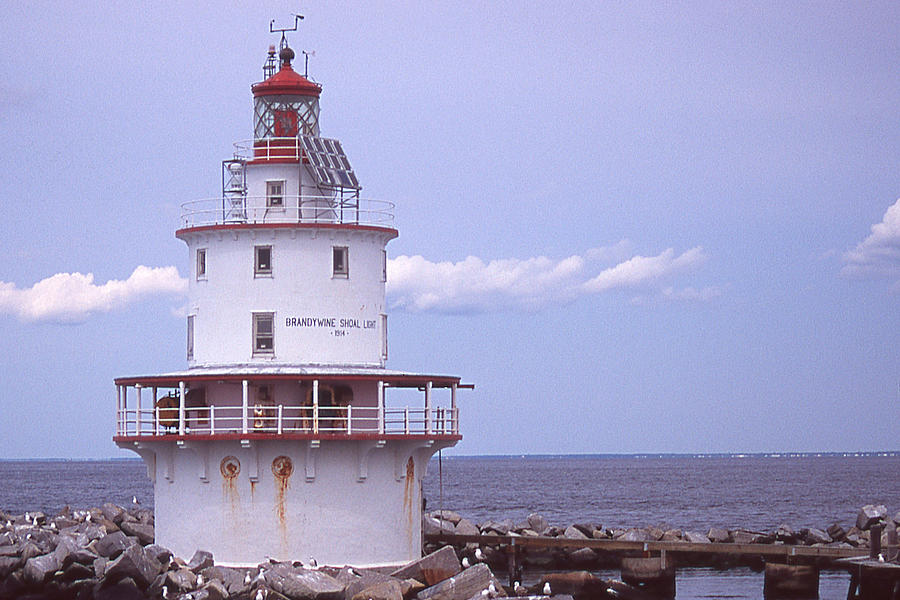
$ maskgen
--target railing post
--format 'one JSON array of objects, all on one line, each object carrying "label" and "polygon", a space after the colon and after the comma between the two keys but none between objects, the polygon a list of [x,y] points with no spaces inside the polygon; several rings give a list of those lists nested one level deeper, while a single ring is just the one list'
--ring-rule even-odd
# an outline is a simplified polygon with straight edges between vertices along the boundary
[{"label": "railing post", "polygon": [[319,429],[319,398],[318,394],[319,388],[319,381],[317,380],[313,380],[312,394],[313,408],[313,433],[318,435]]},{"label": "railing post", "polygon": [[179,381],[179,435],[183,436],[185,433],[185,402],[186,390],[184,381]]},{"label": "railing post", "polygon": [[[155,387],[151,387],[151,413],[155,413],[156,404],[158,391],[158,388],[154,386]],[[158,417],[157,420],[152,423],[151,424],[150,428],[154,434],[155,432],[155,423],[158,422]]]},{"label": "railing post", "polygon": [[451,417],[452,421],[451,426],[451,431],[454,435],[458,433],[457,416],[457,388],[458,384],[455,382],[451,384]]},{"label": "railing post", "polygon": [[122,414],[121,416],[122,408],[122,386],[116,385],[116,431],[117,435],[122,435]]},{"label": "railing post", "polygon": [[140,435],[142,431],[142,417],[141,413],[142,407],[142,386],[138,382],[135,386],[137,398],[136,401],[137,405],[136,418],[136,429],[135,434]]},{"label": "railing post", "polygon": [[248,431],[248,397],[249,393],[248,388],[248,380],[244,379],[246,380],[242,380],[242,433],[247,435]]},{"label": "railing post", "polygon": [[347,425],[347,433],[349,436],[352,432],[352,405],[349,405],[346,407],[347,411],[346,415]]},{"label": "railing post", "polygon": [[378,406],[377,410],[378,430],[379,434],[385,434],[385,412],[384,408],[385,400],[385,388],[384,381],[378,381]]},{"label": "railing post", "polygon": [[213,435],[215,432],[215,405],[210,405],[209,408],[210,435]]},{"label": "railing post", "polygon": [[277,414],[277,434],[281,435],[283,431],[283,404],[279,404]]},{"label": "railing post", "polygon": [[425,415],[424,421],[425,433],[428,434],[432,434],[431,417],[431,400],[432,382],[428,381],[426,384],[424,393]]},{"label": "railing post", "polygon": [[409,412],[409,408],[408,406],[404,408],[404,433],[408,435],[410,433]]}]

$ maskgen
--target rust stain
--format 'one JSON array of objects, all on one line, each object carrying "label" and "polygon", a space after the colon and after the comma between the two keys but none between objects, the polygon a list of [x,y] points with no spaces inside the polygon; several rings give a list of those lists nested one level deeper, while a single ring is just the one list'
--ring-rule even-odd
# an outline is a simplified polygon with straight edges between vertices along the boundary
[{"label": "rust stain", "polygon": [[255,492],[257,481],[251,479],[250,482],[251,499],[251,503],[253,502],[255,494]]},{"label": "rust stain", "polygon": [[223,492],[226,503],[230,504],[233,518],[237,511],[240,498],[236,485],[236,480],[241,469],[239,460],[233,456],[227,456],[220,462],[220,472],[223,478]]},{"label": "rust stain", "polygon": [[408,521],[407,533],[408,537],[408,545],[411,549],[413,545],[413,534],[415,523],[415,516],[417,503],[415,500],[415,467],[413,458],[410,456],[406,465],[406,473],[404,483],[403,509]]},{"label": "rust stain", "polygon": [[283,551],[287,553],[287,527],[285,505],[285,494],[290,485],[290,478],[293,472],[293,462],[289,457],[281,455],[277,457],[273,460],[271,469],[275,478],[275,510],[282,541]]}]

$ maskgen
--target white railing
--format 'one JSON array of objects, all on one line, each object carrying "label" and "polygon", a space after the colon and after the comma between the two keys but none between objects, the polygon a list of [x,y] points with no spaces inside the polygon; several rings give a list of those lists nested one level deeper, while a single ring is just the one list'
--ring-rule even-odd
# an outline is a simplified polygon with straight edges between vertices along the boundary
[{"label": "white railing", "polygon": [[210,198],[190,201],[182,204],[180,228],[228,224],[306,223],[315,224],[342,224],[387,226],[392,223],[394,204],[388,201],[363,198],[342,199],[336,196],[286,195],[282,197],[282,206],[267,206],[267,199],[263,196],[243,196],[236,205],[232,199]]},{"label": "white railing", "polygon": [[146,407],[139,409],[131,407],[121,408],[117,411],[117,434],[121,436],[155,436],[171,434],[202,435],[258,433],[275,435],[290,434],[319,434],[458,435],[458,408],[434,407],[428,412],[422,408],[387,408],[352,406],[326,406],[250,405],[245,411],[242,405],[213,406],[185,407],[182,415],[179,408]]}]

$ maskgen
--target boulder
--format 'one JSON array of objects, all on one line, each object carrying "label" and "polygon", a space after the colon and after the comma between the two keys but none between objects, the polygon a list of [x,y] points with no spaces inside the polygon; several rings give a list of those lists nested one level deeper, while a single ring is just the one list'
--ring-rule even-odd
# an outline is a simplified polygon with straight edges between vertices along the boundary
[{"label": "boulder", "polygon": [[563,536],[568,539],[584,540],[590,538],[582,530],[578,528],[573,525],[568,527],[564,532]]},{"label": "boulder", "polygon": [[97,554],[79,544],[75,538],[67,535],[60,535],[58,541],[57,545],[53,552],[56,556],[62,568],[64,568],[73,562],[79,563],[85,565],[91,565],[98,556]]},{"label": "boulder", "polygon": [[843,527],[836,523],[828,527],[826,531],[830,537],[833,541],[838,542],[843,541],[847,534]]},{"label": "boulder", "polygon": [[244,587],[243,581],[245,577],[245,573],[238,569],[219,566],[212,566],[204,569],[200,573],[206,581],[216,580],[222,583],[229,593],[236,593]]},{"label": "boulder", "polygon": [[179,568],[179,569],[167,571],[164,575],[163,585],[167,586],[170,591],[179,590],[177,591],[186,592],[194,589],[197,584],[197,576],[190,570],[186,568]]},{"label": "boulder", "polygon": [[447,510],[439,511],[432,511],[429,515],[437,519],[447,521],[455,525],[462,519],[461,515],[453,511]]},{"label": "boulder", "polygon": [[119,527],[125,534],[136,537],[142,545],[148,545],[154,543],[155,537],[154,527],[152,525],[140,523],[135,523],[127,521],[122,521]]},{"label": "boulder", "polygon": [[186,567],[195,574],[200,572],[204,569],[214,566],[214,559],[212,553],[204,550],[197,550],[192,557]]},{"label": "boulder", "polygon": [[94,576],[94,571],[92,567],[76,562],[72,562],[63,568],[63,573],[59,580],[66,582],[71,582],[79,580],[92,579]]},{"label": "boulder", "polygon": [[777,542],[781,542],[785,544],[796,544],[797,538],[795,533],[792,528],[785,524],[781,524],[775,531],[775,539]]},{"label": "boulder", "polygon": [[731,535],[727,529],[713,527],[708,530],[707,536],[711,542],[716,543],[726,543],[731,542]]},{"label": "boulder", "polygon": [[527,518],[528,525],[530,529],[536,532],[540,535],[544,535],[544,533],[550,526],[549,521],[541,515],[537,513],[530,513]]},{"label": "boulder", "polygon": [[401,583],[395,579],[390,579],[385,581],[377,582],[361,590],[348,599],[350,600],[403,600],[403,589]]},{"label": "boulder", "polygon": [[216,579],[213,579],[206,582],[200,590],[206,592],[208,600],[226,600],[229,596],[229,592],[225,585],[220,581]]},{"label": "boulder", "polygon": [[94,597],[97,600],[145,600],[146,596],[142,591],[144,587],[130,577],[126,577],[112,584],[102,586],[95,592]]},{"label": "boulder", "polygon": [[279,564],[265,572],[264,577],[266,584],[273,590],[293,600],[339,600],[343,599],[344,586],[334,578],[321,571],[302,569],[295,569],[288,565]]},{"label": "boulder", "polygon": [[462,568],[459,560],[453,548],[446,546],[422,558],[407,564],[391,573],[391,577],[402,579],[414,578],[427,586],[432,586],[461,572]]},{"label": "boulder", "polygon": [[126,549],[114,560],[107,565],[105,572],[105,581],[115,582],[125,578],[130,578],[142,588],[148,586],[160,572],[160,564],[155,558],[146,554],[140,545],[131,545]]},{"label": "boulder", "polygon": [[887,509],[885,505],[865,505],[860,511],[857,518],[856,525],[857,528],[864,531],[869,530],[873,524],[874,525],[886,519],[887,515]]},{"label": "boulder", "polygon": [[123,521],[126,515],[125,509],[113,503],[104,503],[100,509],[106,519],[117,525]]},{"label": "boulder", "polygon": [[682,531],[677,529],[667,529],[659,540],[668,542],[673,541],[681,541],[683,536]]},{"label": "boulder", "polygon": [[483,563],[479,563],[451,577],[423,590],[416,595],[417,600],[468,600],[474,596],[479,595],[493,583],[498,596],[505,596],[505,592],[500,582],[496,579],[488,566]]},{"label": "boulder", "polygon": [[690,531],[686,531],[683,535],[683,540],[690,543],[710,543],[710,539],[705,535],[701,533],[697,532]]},{"label": "boulder", "polygon": [[17,556],[0,556],[0,582],[11,573],[17,569],[21,568],[25,562],[24,560]]},{"label": "boulder", "polygon": [[106,535],[94,542],[93,547],[94,551],[99,555],[110,559],[114,559],[118,556],[131,545],[123,532],[117,531]]},{"label": "boulder", "polygon": [[448,521],[439,520],[429,515],[423,515],[423,535],[431,535],[450,534],[454,533],[455,529],[454,525]]},{"label": "boulder", "polygon": [[480,533],[478,527],[472,522],[466,519],[461,519],[455,524],[454,533],[458,535],[479,535]]},{"label": "boulder", "polygon": [[167,566],[174,556],[168,548],[155,544],[151,544],[144,547],[145,552],[149,555],[154,557],[162,566]]},{"label": "boulder", "polygon": [[632,528],[624,532],[621,536],[615,539],[621,541],[628,541],[643,542],[654,541],[645,529]]},{"label": "boulder", "polygon": [[807,545],[822,544],[829,544],[832,540],[831,536],[821,529],[811,528],[806,533],[804,540]]},{"label": "boulder", "polygon": [[23,571],[25,582],[32,585],[41,585],[47,582],[61,566],[56,556],[51,553],[27,559]]}]

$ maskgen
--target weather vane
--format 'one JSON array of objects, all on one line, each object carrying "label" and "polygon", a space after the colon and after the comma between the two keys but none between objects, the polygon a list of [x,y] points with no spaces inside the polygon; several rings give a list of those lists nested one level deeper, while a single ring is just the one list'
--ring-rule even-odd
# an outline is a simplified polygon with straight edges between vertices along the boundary
[{"label": "weather vane", "polygon": [[283,50],[288,45],[286,39],[285,32],[298,30],[299,21],[304,19],[304,16],[299,14],[291,14],[295,18],[293,27],[289,28],[274,28],[275,19],[270,20],[270,33],[282,32],[279,50]]}]

